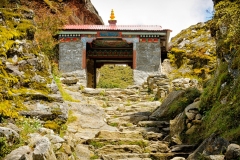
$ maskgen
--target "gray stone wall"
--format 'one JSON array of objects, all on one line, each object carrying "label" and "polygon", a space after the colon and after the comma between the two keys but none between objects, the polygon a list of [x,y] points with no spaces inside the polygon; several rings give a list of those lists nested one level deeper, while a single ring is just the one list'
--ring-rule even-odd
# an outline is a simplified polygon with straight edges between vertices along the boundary
[{"label": "gray stone wall", "polygon": [[160,43],[138,43],[136,44],[137,58],[137,66],[136,70],[138,70],[148,72],[154,72],[159,70],[161,55]]},{"label": "gray stone wall", "polygon": [[160,72],[160,68],[161,62],[160,64],[161,58],[161,53],[160,44],[158,43],[138,43],[136,44],[137,58],[137,66],[135,70],[134,71],[134,84],[139,85],[141,85],[147,80],[148,76],[153,75],[159,74]]},{"label": "gray stone wall", "polygon": [[64,42],[59,44],[59,68],[61,72],[70,72],[83,69],[82,68],[82,57],[83,43],[81,42]]}]

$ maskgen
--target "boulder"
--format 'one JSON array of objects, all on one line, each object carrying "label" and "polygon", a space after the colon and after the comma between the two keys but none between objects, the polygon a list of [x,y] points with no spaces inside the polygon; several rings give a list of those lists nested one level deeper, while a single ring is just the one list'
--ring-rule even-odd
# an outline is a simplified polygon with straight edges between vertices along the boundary
[{"label": "boulder", "polygon": [[169,59],[164,59],[161,65],[162,65],[162,72],[163,74],[167,74],[167,75],[172,72],[173,68],[174,69],[171,64]]},{"label": "boulder", "polygon": [[10,128],[4,127],[0,127],[0,138],[1,136],[2,135],[6,137],[8,141],[13,142],[20,140],[19,139],[19,134],[14,130]]},{"label": "boulder", "polygon": [[165,142],[158,141],[158,142],[150,144],[149,146],[145,147],[145,150],[153,153],[157,153],[158,152],[162,153],[166,153],[170,151],[169,147],[168,149],[168,144]]},{"label": "boulder", "polygon": [[65,140],[57,135],[51,134],[50,135],[46,135],[47,138],[48,136],[48,138],[52,144],[61,143],[63,143]]},{"label": "boulder", "polygon": [[28,146],[22,146],[14,150],[3,159],[5,160],[32,160],[32,151],[30,147]]},{"label": "boulder", "polygon": [[229,144],[229,142],[224,139],[220,137],[215,134],[212,134],[209,138],[205,139],[200,145],[193,153],[188,156],[187,160],[195,160],[199,158],[199,155],[207,156],[214,155],[219,155],[225,152],[227,147]]},{"label": "boulder", "polygon": [[76,114],[73,115],[77,117],[77,120],[70,124],[71,126],[73,125],[81,127],[83,129],[96,129],[109,130],[113,130],[111,131],[118,130],[114,127],[112,127],[108,125],[107,124],[105,121],[105,114],[104,110],[100,106],[92,104],[81,104],[74,102],[69,102],[70,106],[71,104],[71,109],[76,111]]},{"label": "boulder", "polygon": [[[189,105],[185,108],[185,114],[189,120],[194,120],[199,111],[198,112],[199,109],[200,101],[196,101],[198,102],[195,102]],[[197,118],[200,118],[199,114]]]},{"label": "boulder", "polygon": [[33,157],[34,160],[57,160],[55,155],[53,151],[53,149],[49,140],[47,137],[39,137],[35,140],[34,144]]},{"label": "boulder", "polygon": [[143,133],[144,139],[150,140],[151,141],[155,141],[162,140],[164,135],[161,133],[149,132],[145,132],[147,133]]},{"label": "boulder", "polygon": [[161,118],[164,117],[169,109],[170,104],[176,100],[177,99],[184,94],[184,91],[180,90],[179,91],[175,91],[171,92],[163,102],[150,116],[150,118],[152,117],[155,118],[153,117],[157,118]]},{"label": "boulder", "polygon": [[47,87],[51,89],[52,93],[55,94],[59,91],[58,87],[55,81],[53,79],[51,84],[47,84]]},{"label": "boulder", "polygon": [[88,147],[81,144],[78,144],[75,148],[76,157],[81,160],[82,159],[86,159],[86,160],[93,156],[94,154],[94,152],[90,151]]},{"label": "boulder", "polygon": [[15,124],[11,123],[8,123],[6,127],[12,129],[18,133],[23,129],[18,128]]},{"label": "boulder", "polygon": [[63,121],[66,121],[68,116],[68,107],[66,103],[60,103],[56,102],[50,103],[41,102],[41,103],[38,102],[33,104],[31,103],[26,103],[25,105],[28,109],[30,111],[23,111],[19,112],[20,114],[21,115],[31,117],[36,117],[42,120],[53,120],[57,118],[58,118]]},{"label": "boulder", "polygon": [[59,160],[69,160],[68,157],[69,156],[65,153],[61,152],[57,152],[56,154],[56,158]]},{"label": "boulder", "polygon": [[103,90],[90,88],[84,88],[84,91],[83,89],[82,93],[90,95],[97,95],[102,92],[103,92]]},{"label": "boulder", "polygon": [[225,155],[225,159],[227,160],[240,159],[240,146],[236,144],[230,144],[227,148],[226,154]]},{"label": "boulder", "polygon": [[179,137],[180,139],[180,134],[181,134],[185,127],[185,117],[184,113],[181,113],[172,120],[170,120],[170,135],[172,139],[172,141],[176,143],[177,144],[179,144],[179,141],[174,141],[176,140],[172,137]]}]

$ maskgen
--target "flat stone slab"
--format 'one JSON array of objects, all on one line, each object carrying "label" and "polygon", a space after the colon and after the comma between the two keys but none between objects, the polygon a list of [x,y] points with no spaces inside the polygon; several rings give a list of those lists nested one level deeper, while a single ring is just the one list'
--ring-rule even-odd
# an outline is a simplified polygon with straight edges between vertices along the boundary
[{"label": "flat stone slab", "polygon": [[[150,153],[152,154],[146,153],[141,154],[131,153],[112,153],[110,154],[102,155],[103,160],[153,160],[151,159],[165,160],[176,157],[177,155],[173,153]],[[186,157],[186,156],[187,155],[183,156]]]},{"label": "flat stone slab", "polygon": [[101,148],[96,151],[98,154],[99,155],[104,155],[114,153],[136,153],[141,154],[143,152],[142,148],[137,145],[107,145]]},{"label": "flat stone slab", "polygon": [[96,138],[107,138],[111,139],[124,138],[130,138],[139,139],[143,139],[142,133],[137,131],[122,132],[114,131],[105,131],[107,130],[103,131],[105,130],[101,131],[96,135]]},{"label": "flat stone slab", "polygon": [[139,123],[138,121],[138,126],[143,127],[157,127],[162,128],[167,125],[169,125],[169,123],[165,121],[140,121]]},{"label": "flat stone slab", "polygon": [[150,160],[152,159],[148,157],[150,157],[150,154],[146,153],[142,154],[130,153],[110,153],[112,154],[102,155],[103,160]]},{"label": "flat stone slab", "polygon": [[162,133],[149,132],[145,132],[147,133],[144,133],[144,139],[151,140],[151,141],[155,141],[162,140],[164,136]]},{"label": "flat stone slab", "polygon": [[90,139],[86,141],[87,144],[92,145],[95,147],[99,147],[98,146],[94,146],[94,144],[98,144],[100,146],[111,145],[115,144],[113,145],[129,145],[129,144],[133,145],[133,144],[137,145],[141,147],[146,147],[149,143],[149,141],[147,140],[141,139],[125,138],[110,139],[108,138],[92,138],[94,139]]}]

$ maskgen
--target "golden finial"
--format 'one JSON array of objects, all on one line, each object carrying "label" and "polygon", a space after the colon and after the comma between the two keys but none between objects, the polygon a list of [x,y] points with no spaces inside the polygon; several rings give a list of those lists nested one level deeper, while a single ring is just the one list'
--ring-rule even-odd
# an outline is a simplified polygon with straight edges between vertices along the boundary
[{"label": "golden finial", "polygon": [[110,19],[113,20],[115,19],[114,10],[112,8],[111,13]]}]

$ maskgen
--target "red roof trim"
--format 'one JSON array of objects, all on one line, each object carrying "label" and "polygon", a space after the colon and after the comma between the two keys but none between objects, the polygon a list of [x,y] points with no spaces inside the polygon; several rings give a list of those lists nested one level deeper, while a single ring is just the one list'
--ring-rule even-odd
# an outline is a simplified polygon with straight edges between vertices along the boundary
[{"label": "red roof trim", "polygon": [[158,25],[65,25],[63,29],[66,30],[134,30],[151,31],[162,31],[162,27]]}]

